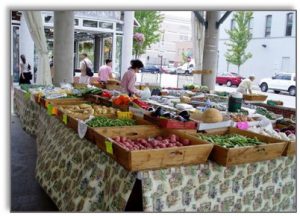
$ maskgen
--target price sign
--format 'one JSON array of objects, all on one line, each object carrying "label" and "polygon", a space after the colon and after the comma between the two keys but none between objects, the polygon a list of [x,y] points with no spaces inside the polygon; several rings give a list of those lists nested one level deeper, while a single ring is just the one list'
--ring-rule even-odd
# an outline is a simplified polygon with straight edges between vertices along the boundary
[{"label": "price sign", "polygon": [[52,110],[52,115],[57,115],[58,113],[58,109],[55,107],[53,107]]},{"label": "price sign", "polygon": [[67,115],[65,114],[63,114],[63,123],[66,124],[67,124]]},{"label": "price sign", "polygon": [[78,134],[81,139],[84,137],[87,131],[87,126],[85,122],[81,120],[78,120]]},{"label": "price sign", "polygon": [[24,99],[28,101],[30,99],[31,95],[29,92],[26,92],[24,97],[26,98]]},{"label": "price sign", "polygon": [[113,154],[112,142],[111,142],[107,140],[105,142],[106,147],[106,151],[111,154]]},{"label": "price sign", "polygon": [[247,130],[249,127],[248,122],[237,122],[237,128],[241,129],[242,130]]},{"label": "price sign", "polygon": [[52,115],[53,104],[52,106],[52,104],[48,104],[47,109],[48,115]]}]

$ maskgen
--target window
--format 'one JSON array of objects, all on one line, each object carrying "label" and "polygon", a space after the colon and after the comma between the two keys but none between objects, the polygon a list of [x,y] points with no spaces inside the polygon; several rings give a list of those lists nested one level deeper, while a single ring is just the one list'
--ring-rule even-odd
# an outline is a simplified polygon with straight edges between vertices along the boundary
[{"label": "window", "polygon": [[116,26],[116,30],[118,31],[122,31],[123,29],[123,24],[119,23],[117,23]]},{"label": "window", "polygon": [[283,75],[282,78],[284,80],[291,80],[291,75]]},{"label": "window", "polygon": [[74,19],[74,25],[77,26],[79,25],[79,20],[78,19]]},{"label": "window", "polygon": [[253,18],[249,21],[248,26],[248,27],[251,37],[253,36]]},{"label": "window", "polygon": [[99,22],[99,27],[102,28],[106,28],[113,29],[113,23],[101,22]]},{"label": "window", "polygon": [[265,37],[269,37],[271,34],[271,29],[272,19],[272,15],[267,15],[266,18],[265,33]]},{"label": "window", "polygon": [[83,20],[83,26],[86,27],[90,27],[97,28],[97,21],[85,20]]},{"label": "window", "polygon": [[232,30],[236,27],[236,23],[234,19],[233,20],[232,18],[231,23],[230,29]]},{"label": "window", "polygon": [[288,13],[287,15],[286,30],[286,36],[291,36],[292,34],[293,19],[293,13]]}]

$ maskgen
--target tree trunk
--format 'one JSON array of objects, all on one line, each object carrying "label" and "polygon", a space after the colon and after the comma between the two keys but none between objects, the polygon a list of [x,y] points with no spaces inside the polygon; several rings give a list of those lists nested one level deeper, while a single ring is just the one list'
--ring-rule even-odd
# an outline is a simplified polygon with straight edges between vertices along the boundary
[{"label": "tree trunk", "polygon": [[210,90],[214,90],[215,88],[215,83],[217,71],[218,51],[219,33],[219,29],[216,28],[216,23],[219,19],[219,16],[220,12],[218,11],[207,11],[206,14],[206,19],[208,22],[208,28],[206,29],[205,36],[204,52],[203,61],[203,70],[211,70],[212,72],[211,74],[203,75],[202,78],[202,85],[203,85],[207,86]]}]

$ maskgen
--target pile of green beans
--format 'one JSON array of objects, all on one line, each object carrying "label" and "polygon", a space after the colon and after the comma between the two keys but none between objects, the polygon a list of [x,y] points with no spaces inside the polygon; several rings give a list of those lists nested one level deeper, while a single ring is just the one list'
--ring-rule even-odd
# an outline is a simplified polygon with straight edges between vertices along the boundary
[{"label": "pile of green beans", "polygon": [[111,119],[106,117],[98,116],[100,117],[96,117],[87,122],[87,125],[91,127],[106,127],[123,126],[130,126],[135,125],[135,121],[131,119]]},{"label": "pile of green beans", "polygon": [[232,148],[249,146],[253,146],[262,144],[262,142],[257,139],[257,137],[252,138],[243,136],[241,135],[235,134],[215,135],[208,135],[202,134],[198,136],[201,139],[221,146],[227,148]]}]

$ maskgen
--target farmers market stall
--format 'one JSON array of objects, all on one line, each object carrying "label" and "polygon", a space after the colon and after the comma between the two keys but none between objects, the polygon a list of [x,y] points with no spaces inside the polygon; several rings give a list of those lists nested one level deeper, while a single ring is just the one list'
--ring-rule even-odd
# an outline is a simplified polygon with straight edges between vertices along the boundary
[{"label": "farmers market stall", "polygon": [[[135,125],[130,121],[111,118],[108,115],[125,115],[129,109],[127,98],[116,97],[110,101],[112,108],[103,108],[103,100],[114,95],[101,95],[72,98],[62,98],[54,100],[43,98],[32,91],[25,91],[15,87],[14,92],[14,107],[24,129],[31,134],[36,136],[38,148],[36,171],[36,178],[41,186],[61,211],[83,211],[87,212],[102,211],[120,211],[129,210],[128,206],[132,200],[142,200],[142,208],[137,210],[151,212],[185,211],[200,212],[287,212],[296,211],[296,161],[295,150],[283,157],[284,153],[292,142],[259,134],[258,129],[252,128],[255,132],[224,126],[228,129],[218,129],[205,135],[197,133],[198,124],[193,121],[184,121],[180,124],[176,122],[186,118],[187,112],[171,113],[176,105],[166,113],[157,100],[152,115],[146,109],[146,104],[136,101],[136,110],[144,110],[141,115],[132,117]],[[249,144],[251,135],[254,147],[233,148],[222,146],[212,145],[210,135],[228,133],[240,133],[241,137],[233,137],[242,143],[247,134]],[[141,144],[149,134],[157,138],[146,141],[145,145],[130,147],[125,142],[133,142],[139,139]],[[169,136],[170,143],[164,143],[165,147],[156,146],[160,136],[164,139]],[[170,127],[162,129],[153,125],[153,118],[161,119],[162,126]],[[97,104],[87,104],[83,102],[92,97]],[[267,144],[256,146],[258,141],[262,141]],[[89,113],[93,113],[96,117],[91,119]],[[248,154],[256,155],[256,158],[246,156]],[[137,182],[141,183],[135,193]],[[149,117],[144,119],[139,118],[144,115]],[[224,162],[224,156],[230,159]],[[175,132],[174,127],[181,130]],[[121,140],[127,135],[127,140]],[[213,142],[218,142],[215,136]],[[111,125],[120,125],[115,128]],[[240,116],[234,118],[241,120]],[[96,94],[98,90],[92,90]],[[126,112],[117,111],[122,109]]]}]

